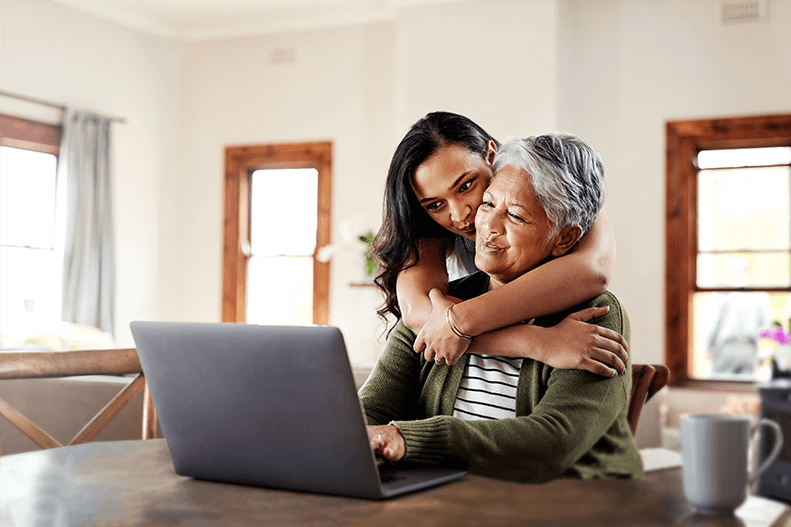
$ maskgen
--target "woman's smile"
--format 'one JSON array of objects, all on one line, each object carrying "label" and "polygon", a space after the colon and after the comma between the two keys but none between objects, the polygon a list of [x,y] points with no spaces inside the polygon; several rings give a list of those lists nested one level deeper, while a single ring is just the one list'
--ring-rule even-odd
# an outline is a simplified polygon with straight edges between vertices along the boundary
[{"label": "woman's smile", "polygon": [[479,251],[490,255],[494,255],[504,250],[503,248],[497,245],[492,242],[487,240],[481,239],[478,244],[477,249]]}]

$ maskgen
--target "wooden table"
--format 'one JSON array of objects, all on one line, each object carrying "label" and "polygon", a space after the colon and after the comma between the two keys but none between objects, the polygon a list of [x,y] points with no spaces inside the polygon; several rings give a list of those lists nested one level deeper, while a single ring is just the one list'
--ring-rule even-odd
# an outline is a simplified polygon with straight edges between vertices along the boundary
[{"label": "wooden table", "polygon": [[710,518],[697,515],[681,494],[681,471],[677,468],[651,473],[642,481],[591,481],[561,480],[541,485],[515,484],[471,475],[446,485],[387,501],[372,501],[241,486],[194,480],[176,475],[164,440],[95,443],[0,457],[0,526],[120,525],[195,526],[219,525],[404,526],[535,525],[570,526],[655,526],[678,525],[721,526],[786,525],[791,515],[789,507],[753,496],[733,517]]}]

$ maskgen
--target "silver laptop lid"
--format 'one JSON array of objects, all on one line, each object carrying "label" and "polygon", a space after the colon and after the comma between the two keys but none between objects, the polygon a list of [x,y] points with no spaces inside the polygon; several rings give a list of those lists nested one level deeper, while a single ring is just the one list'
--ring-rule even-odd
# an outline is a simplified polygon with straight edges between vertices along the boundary
[{"label": "silver laptop lid", "polygon": [[356,390],[342,335],[338,328],[323,326],[263,326],[240,324],[133,322],[131,328],[176,472],[190,477],[298,490],[374,498],[383,496],[375,460],[368,441],[363,411]]}]

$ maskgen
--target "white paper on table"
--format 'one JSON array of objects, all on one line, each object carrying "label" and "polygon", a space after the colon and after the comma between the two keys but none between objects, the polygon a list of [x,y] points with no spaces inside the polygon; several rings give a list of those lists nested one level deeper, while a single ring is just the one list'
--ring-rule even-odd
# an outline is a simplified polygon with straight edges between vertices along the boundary
[{"label": "white paper on table", "polygon": [[675,451],[663,448],[646,448],[639,451],[641,455],[645,473],[677,467],[681,467],[681,454]]}]

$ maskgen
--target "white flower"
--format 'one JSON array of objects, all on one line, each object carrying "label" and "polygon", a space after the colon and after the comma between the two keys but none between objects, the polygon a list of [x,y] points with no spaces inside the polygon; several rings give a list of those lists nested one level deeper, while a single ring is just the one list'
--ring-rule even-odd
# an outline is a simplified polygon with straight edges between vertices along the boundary
[{"label": "white flower", "polygon": [[333,244],[329,244],[322,247],[317,251],[316,258],[319,262],[324,263],[328,263],[335,253],[337,248]]},{"label": "white flower", "polygon": [[332,243],[320,248],[317,253],[316,258],[319,262],[326,263],[334,256],[340,253],[350,253],[366,256],[368,249],[368,245],[359,238],[373,232],[373,228],[365,227],[364,215],[356,213],[351,216],[341,221],[338,226],[340,243]]}]

